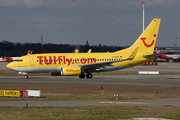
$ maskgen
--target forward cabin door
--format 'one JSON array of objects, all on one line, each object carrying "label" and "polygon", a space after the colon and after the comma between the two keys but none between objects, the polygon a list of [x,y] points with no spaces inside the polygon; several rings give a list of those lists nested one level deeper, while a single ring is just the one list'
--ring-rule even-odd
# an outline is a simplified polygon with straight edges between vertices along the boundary
[{"label": "forward cabin door", "polygon": [[30,56],[30,66],[35,66],[35,61],[34,56]]}]

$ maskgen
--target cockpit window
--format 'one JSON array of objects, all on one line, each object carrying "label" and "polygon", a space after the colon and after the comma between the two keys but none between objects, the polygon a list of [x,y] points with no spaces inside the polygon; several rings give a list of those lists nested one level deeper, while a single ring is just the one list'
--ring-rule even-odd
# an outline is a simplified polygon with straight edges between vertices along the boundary
[{"label": "cockpit window", "polygon": [[14,61],[18,62],[22,62],[23,60],[21,59],[17,59]]}]

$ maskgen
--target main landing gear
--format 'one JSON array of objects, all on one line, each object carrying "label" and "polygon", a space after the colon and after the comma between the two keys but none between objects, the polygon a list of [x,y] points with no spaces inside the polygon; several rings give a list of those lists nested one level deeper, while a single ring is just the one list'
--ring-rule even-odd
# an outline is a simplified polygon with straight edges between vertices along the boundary
[{"label": "main landing gear", "polygon": [[[94,76],[90,73],[87,73],[86,76],[86,78],[90,79]],[[81,73],[79,77],[80,78],[85,78],[85,74],[83,73]]]},{"label": "main landing gear", "polygon": [[87,75],[86,73],[86,78],[92,78],[94,76],[90,73],[88,73]]}]

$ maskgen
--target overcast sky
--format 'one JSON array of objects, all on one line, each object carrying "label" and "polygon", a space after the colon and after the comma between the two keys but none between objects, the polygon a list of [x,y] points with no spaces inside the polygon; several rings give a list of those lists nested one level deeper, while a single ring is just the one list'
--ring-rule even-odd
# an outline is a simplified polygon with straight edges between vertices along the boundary
[{"label": "overcast sky", "polygon": [[[142,32],[142,3],[140,3],[140,0],[0,0],[0,41],[6,40],[11,42],[30,43],[39,43],[43,35],[43,43],[70,44],[80,44],[84,45],[88,41],[90,45],[96,45],[100,44],[102,45],[125,46],[131,46],[136,40]],[[157,41],[156,46],[174,46],[176,43],[175,37],[178,37],[178,42],[177,46],[180,46],[180,0],[149,0],[145,5],[145,27],[151,22],[153,18],[161,18],[161,23],[158,37]]]}]

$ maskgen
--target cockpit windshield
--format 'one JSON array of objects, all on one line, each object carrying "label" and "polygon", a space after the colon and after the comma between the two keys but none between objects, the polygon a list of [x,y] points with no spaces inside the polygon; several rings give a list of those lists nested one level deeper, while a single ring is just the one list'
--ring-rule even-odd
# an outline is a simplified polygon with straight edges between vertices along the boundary
[{"label": "cockpit windshield", "polygon": [[14,61],[18,62],[22,62],[23,60],[21,59],[17,59]]}]

